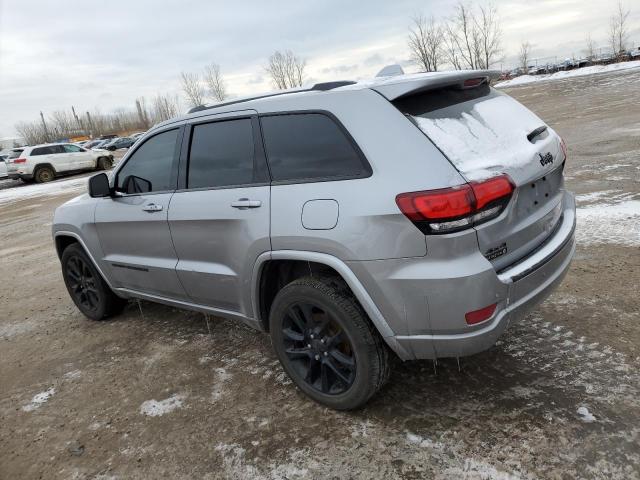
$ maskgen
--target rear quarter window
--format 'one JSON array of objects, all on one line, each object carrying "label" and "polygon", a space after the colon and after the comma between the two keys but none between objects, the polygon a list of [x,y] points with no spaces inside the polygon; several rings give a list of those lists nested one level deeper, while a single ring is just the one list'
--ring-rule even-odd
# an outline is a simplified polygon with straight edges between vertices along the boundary
[{"label": "rear quarter window", "polygon": [[273,181],[305,181],[323,179],[344,179],[370,176],[370,167],[357,147],[335,120],[323,113],[291,113],[265,116],[261,117],[262,132],[270,170]]}]

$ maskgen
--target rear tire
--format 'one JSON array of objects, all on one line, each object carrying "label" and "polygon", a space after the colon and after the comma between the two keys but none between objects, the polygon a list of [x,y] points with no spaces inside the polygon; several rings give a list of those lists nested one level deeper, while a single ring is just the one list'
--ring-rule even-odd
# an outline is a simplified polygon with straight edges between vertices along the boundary
[{"label": "rear tire", "polygon": [[48,166],[41,166],[37,167],[34,173],[34,181],[37,183],[43,183],[51,181],[55,179],[55,173],[53,169]]},{"label": "rear tire", "polygon": [[70,296],[80,311],[88,318],[94,320],[103,320],[120,313],[127,302],[113,293],[93,264],[83,248],[79,244],[75,243],[70,245],[64,250],[61,260],[62,271],[65,284]]},{"label": "rear tire", "polygon": [[348,410],[362,407],[382,386],[389,375],[389,356],[387,347],[361,307],[347,287],[339,280],[331,278],[304,277],[291,282],[278,292],[271,307],[270,318],[270,329],[273,346],[284,369],[295,384],[307,395],[317,402],[336,410]]},{"label": "rear tire", "polygon": [[107,170],[111,168],[112,164],[112,160],[106,157],[100,157],[97,162],[97,166],[98,170]]}]

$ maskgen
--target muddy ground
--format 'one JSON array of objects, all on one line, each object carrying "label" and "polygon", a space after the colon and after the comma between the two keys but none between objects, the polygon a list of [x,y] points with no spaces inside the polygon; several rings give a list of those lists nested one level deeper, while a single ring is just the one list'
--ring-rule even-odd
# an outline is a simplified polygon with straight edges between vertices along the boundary
[{"label": "muddy ground", "polygon": [[212,319],[208,328],[203,315],[143,302],[142,315],[134,303],[119,317],[109,322],[88,322],[76,309],[65,291],[49,231],[54,208],[84,188],[80,185],[56,195],[23,195],[0,202],[0,479],[35,478],[388,478],[640,478],[640,181],[640,71],[594,76],[514,88],[508,91],[545,119],[566,139],[570,154],[566,170],[568,187],[579,195],[578,250],[570,271],[560,288],[521,323],[512,325],[496,347],[482,354],[457,361],[397,363],[388,385],[360,412],[338,413],[313,404],[292,386],[278,365],[267,336],[230,321]]}]

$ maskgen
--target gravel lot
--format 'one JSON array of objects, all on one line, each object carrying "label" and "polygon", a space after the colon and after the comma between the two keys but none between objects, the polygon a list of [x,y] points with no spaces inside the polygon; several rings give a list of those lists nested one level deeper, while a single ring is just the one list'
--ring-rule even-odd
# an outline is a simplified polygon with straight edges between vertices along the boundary
[{"label": "gravel lot", "polygon": [[559,290],[524,321],[512,326],[494,349],[460,361],[398,363],[388,385],[362,411],[338,414],[310,402],[291,385],[276,361],[267,336],[225,320],[211,319],[208,327],[203,315],[142,303],[142,315],[134,303],[114,321],[95,323],[82,318],[65,291],[50,235],[52,211],[85,187],[76,177],[59,182],[69,188],[57,193],[31,186],[0,191],[34,189],[0,198],[1,317],[0,321],[0,479],[8,478],[353,478],[583,478],[640,479],[640,111],[639,107],[640,69],[628,72],[540,83],[506,90],[549,122],[569,143],[567,182],[579,200],[578,250],[570,272]]}]

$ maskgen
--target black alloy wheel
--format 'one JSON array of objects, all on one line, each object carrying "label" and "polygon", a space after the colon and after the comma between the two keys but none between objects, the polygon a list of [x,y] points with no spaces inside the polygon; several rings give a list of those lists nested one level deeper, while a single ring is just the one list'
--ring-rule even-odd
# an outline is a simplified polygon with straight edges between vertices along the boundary
[{"label": "black alloy wheel", "polygon": [[284,351],[292,367],[305,382],[314,389],[326,395],[334,395],[343,393],[351,387],[355,379],[356,371],[356,361],[351,344],[343,329],[328,313],[318,306],[307,303],[298,303],[290,306],[285,315],[282,325],[282,330],[284,345]]}]

